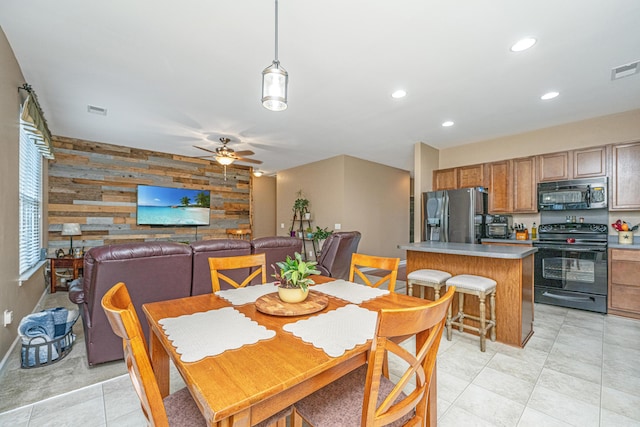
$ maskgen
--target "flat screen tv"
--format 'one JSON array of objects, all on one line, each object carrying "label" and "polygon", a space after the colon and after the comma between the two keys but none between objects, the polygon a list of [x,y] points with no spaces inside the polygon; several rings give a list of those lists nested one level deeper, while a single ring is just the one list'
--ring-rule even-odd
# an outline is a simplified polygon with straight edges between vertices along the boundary
[{"label": "flat screen tv", "polygon": [[139,185],[137,191],[137,225],[187,226],[210,225],[210,192],[206,190],[198,190],[155,186]]}]

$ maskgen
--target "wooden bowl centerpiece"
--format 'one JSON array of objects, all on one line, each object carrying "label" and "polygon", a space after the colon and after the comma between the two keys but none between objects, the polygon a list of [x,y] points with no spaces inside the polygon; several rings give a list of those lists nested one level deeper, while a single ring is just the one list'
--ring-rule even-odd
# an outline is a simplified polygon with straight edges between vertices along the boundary
[{"label": "wooden bowl centerpiece", "polygon": [[309,276],[313,274],[320,274],[320,271],[314,269],[318,262],[312,261],[304,261],[301,254],[296,252],[293,259],[288,255],[285,261],[275,262],[279,270],[272,264],[275,274],[272,276],[277,279],[278,287],[278,295],[283,302],[293,303],[302,302],[307,298],[309,291],[308,286],[315,283]]}]

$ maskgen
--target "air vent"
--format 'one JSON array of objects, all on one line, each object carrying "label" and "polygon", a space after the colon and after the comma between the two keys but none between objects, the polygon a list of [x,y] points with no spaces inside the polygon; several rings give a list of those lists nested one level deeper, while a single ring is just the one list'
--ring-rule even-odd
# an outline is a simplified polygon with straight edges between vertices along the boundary
[{"label": "air vent", "polygon": [[636,61],[631,63],[619,66],[612,69],[611,80],[615,80],[630,76],[636,74],[640,72],[640,61]]},{"label": "air vent", "polygon": [[96,114],[106,116],[107,114],[107,110],[106,108],[90,105],[87,106],[87,110],[89,113]]}]

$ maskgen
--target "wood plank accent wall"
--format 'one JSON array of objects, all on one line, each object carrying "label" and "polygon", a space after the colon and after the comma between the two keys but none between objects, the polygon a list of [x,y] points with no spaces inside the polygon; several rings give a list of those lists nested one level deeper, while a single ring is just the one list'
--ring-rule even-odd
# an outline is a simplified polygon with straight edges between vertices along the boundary
[{"label": "wood plank accent wall", "polygon": [[[48,222],[49,254],[53,254],[59,247],[69,251],[69,238],[60,234],[63,223],[81,223],[82,236],[73,237],[73,247],[91,247],[116,243],[166,240],[184,242],[227,237],[226,229],[251,229],[252,220],[251,211],[252,171],[250,167],[234,164],[227,167],[227,180],[225,181],[223,167],[213,161],[108,144],[55,136],[53,140],[55,159],[49,162],[48,176],[49,186]],[[210,190],[211,207],[210,226],[184,227],[144,226],[136,225],[137,184],[184,188]]]}]

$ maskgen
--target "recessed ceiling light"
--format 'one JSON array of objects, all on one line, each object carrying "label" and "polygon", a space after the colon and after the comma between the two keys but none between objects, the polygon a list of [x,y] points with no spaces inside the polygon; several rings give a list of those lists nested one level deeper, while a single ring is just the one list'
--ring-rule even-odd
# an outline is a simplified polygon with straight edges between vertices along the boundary
[{"label": "recessed ceiling light", "polygon": [[511,48],[511,51],[516,52],[518,52],[526,50],[530,48],[535,44],[537,40],[534,38],[527,37],[529,38],[524,38],[515,43]]},{"label": "recessed ceiling light", "polygon": [[454,125],[454,122],[452,121],[446,121],[442,123],[442,126],[445,127],[450,127]]},{"label": "recessed ceiling light", "polygon": [[559,92],[553,91],[549,92],[548,92],[541,96],[540,99],[545,100],[549,100],[555,98],[559,95]]},{"label": "recessed ceiling light", "polygon": [[406,91],[402,90],[396,90],[396,91],[392,93],[392,97],[398,99],[398,98],[402,98],[406,96],[407,95]]}]

